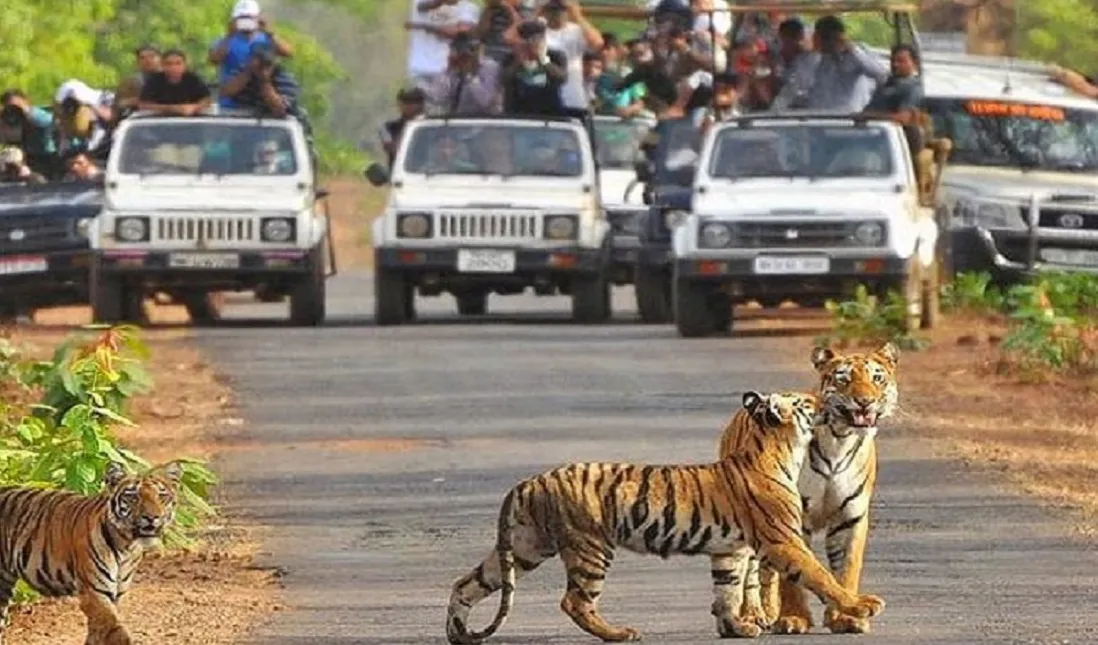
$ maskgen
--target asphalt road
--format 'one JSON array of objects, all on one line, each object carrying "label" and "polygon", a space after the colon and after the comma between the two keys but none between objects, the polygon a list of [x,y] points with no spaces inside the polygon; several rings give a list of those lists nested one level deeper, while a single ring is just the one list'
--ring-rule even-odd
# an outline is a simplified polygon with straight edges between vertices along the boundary
[{"label": "asphalt road", "polygon": [[[451,582],[476,564],[493,544],[498,503],[516,480],[567,461],[622,460],[663,463],[709,461],[714,457],[719,429],[746,389],[798,388],[813,382],[807,356],[810,336],[678,339],[672,327],[633,324],[628,290],[617,292],[620,323],[592,328],[567,324],[567,299],[493,298],[487,322],[458,321],[450,298],[419,301],[426,323],[402,328],[375,328],[370,319],[372,282],[364,275],[340,277],[330,284],[332,323],[320,330],[241,324],[199,331],[201,342],[230,378],[242,402],[247,434],[220,461],[230,503],[271,528],[264,564],[283,566],[290,607],[255,634],[257,645],[444,644],[443,622]],[[866,641],[881,644],[1098,643],[1098,554],[1067,537],[1066,527],[1034,505],[930,455],[928,447],[895,425],[883,429],[880,489],[863,587],[889,603]],[[708,559],[679,557],[668,561],[622,552],[610,574],[601,607],[611,622],[638,627],[650,643],[699,643],[718,639],[711,619]],[[491,643],[596,643],[558,609],[565,574],[555,560],[520,582],[513,616]],[[232,306],[230,316],[242,318],[282,317],[284,305]],[[854,638],[822,634],[796,637],[763,636],[771,643],[834,643]],[[475,628],[489,620],[497,599],[493,596],[474,612]],[[791,342],[806,347],[803,362],[779,350]]]}]

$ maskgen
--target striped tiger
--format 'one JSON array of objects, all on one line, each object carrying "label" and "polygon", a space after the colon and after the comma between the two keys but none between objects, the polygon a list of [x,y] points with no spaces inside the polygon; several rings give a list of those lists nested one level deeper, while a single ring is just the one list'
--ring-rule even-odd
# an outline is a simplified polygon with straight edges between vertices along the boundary
[{"label": "striped tiger", "polygon": [[[820,390],[824,411],[809,449],[808,468],[801,468],[799,489],[803,499],[806,542],[815,533],[826,531],[825,547],[830,570],[851,594],[858,590],[868,534],[870,501],[875,490],[877,462],[875,438],[879,421],[892,416],[899,402],[896,374],[899,352],[893,343],[886,343],[872,352],[843,355],[819,346],[812,351],[811,360],[821,379]],[[784,580],[779,583],[776,572],[760,566],[755,556],[749,556],[747,563],[737,562],[735,566],[746,568],[743,593],[745,600],[740,612],[741,620],[754,622],[764,628],[772,626],[775,633],[806,634],[814,624],[803,589]],[[871,629],[866,617],[847,615],[829,607],[825,612],[825,625],[832,633],[866,633]],[[722,458],[738,450],[737,429],[730,425],[722,435],[718,456]],[[713,559],[714,578],[730,564]]]},{"label": "striped tiger", "polygon": [[15,583],[21,579],[37,592],[49,597],[77,596],[88,625],[86,643],[97,645],[129,645],[133,642],[118,618],[117,605],[129,588],[145,547],[156,543],[173,518],[176,492],[182,473],[180,464],[172,462],[139,475],[129,475],[122,465],[112,462],[106,467],[103,492],[94,496],[85,496],[70,491],[9,487],[0,488],[0,638],[1,642]]},{"label": "striped tiger", "polygon": [[[560,607],[583,630],[606,641],[637,641],[641,634],[631,627],[610,625],[599,613],[597,603],[616,547],[667,558],[674,554],[729,555],[744,549],[756,549],[773,568],[808,587],[826,602],[853,616],[874,616],[882,610],[884,601],[872,595],[853,595],[844,590],[813,555],[801,537],[801,505],[792,468],[804,459],[821,406],[815,394],[746,392],[734,423],[749,438],[743,450],[717,463],[702,465],[641,465],[618,463],[576,463],[555,469],[517,483],[506,495],[500,509],[496,547],[482,562],[453,584],[446,620],[447,637],[451,644],[477,644],[497,631],[512,609],[516,580],[559,553],[567,572],[567,586]],[[481,632],[468,632],[468,615],[474,605],[501,588],[500,606],[491,624]],[[741,625],[758,635],[757,625]]]}]

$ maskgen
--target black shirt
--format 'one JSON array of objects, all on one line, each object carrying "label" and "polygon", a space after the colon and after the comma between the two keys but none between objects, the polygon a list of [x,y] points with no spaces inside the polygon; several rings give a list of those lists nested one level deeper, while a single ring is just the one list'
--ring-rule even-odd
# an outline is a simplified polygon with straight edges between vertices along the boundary
[{"label": "black shirt", "polygon": [[[559,94],[564,79],[558,80],[549,75],[544,66],[540,64],[531,69],[527,68],[512,55],[505,59],[503,79],[504,107],[506,113],[546,116],[557,116],[563,114],[563,103]],[[550,49],[546,54],[551,64],[562,69],[567,69],[567,57],[562,51]]]},{"label": "black shirt", "polygon": [[141,90],[140,101],[164,105],[186,105],[198,103],[210,97],[210,92],[206,84],[199,76],[192,72],[186,71],[177,83],[172,83],[163,72],[152,73],[147,77]]}]

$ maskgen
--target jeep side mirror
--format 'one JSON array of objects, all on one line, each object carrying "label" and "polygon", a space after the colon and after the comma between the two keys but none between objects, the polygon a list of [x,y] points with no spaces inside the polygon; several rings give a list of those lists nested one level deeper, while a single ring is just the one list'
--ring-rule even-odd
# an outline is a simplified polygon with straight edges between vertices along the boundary
[{"label": "jeep side mirror", "polygon": [[388,171],[379,163],[376,162],[369,165],[364,172],[365,177],[373,186],[378,187],[388,184],[390,179]]},{"label": "jeep side mirror", "polygon": [[327,198],[330,194],[330,190],[322,187],[318,187],[315,192],[315,199],[320,200]]},{"label": "jeep side mirror", "polygon": [[646,183],[650,182],[654,173],[650,161],[641,159],[634,163],[634,168],[637,180],[642,183]]}]

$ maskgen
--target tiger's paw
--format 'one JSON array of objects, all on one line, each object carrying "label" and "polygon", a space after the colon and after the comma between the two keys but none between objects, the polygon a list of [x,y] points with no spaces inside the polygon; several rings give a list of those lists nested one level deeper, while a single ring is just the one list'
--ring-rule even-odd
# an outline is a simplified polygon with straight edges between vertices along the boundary
[{"label": "tiger's paw", "polygon": [[781,616],[775,621],[771,631],[775,634],[782,634],[793,635],[808,634],[813,624],[811,618],[806,616],[787,615]]},{"label": "tiger's paw", "polygon": [[883,611],[885,604],[884,600],[877,596],[869,594],[865,594],[857,597],[856,601],[852,606],[843,608],[843,613],[858,618],[867,618],[877,616]]},{"label": "tiger's paw", "polygon": [[825,619],[825,626],[834,634],[865,634],[870,632],[870,625],[868,620],[864,618],[860,618],[843,614],[837,614],[833,615],[828,615]]},{"label": "tiger's paw", "polygon": [[642,634],[637,630],[630,627],[615,628],[613,632],[602,637],[603,642],[623,642],[638,641],[642,640]]},{"label": "tiger's paw", "polygon": [[746,618],[724,617],[717,617],[717,626],[718,632],[721,638],[756,638],[762,634],[762,628],[753,621]]},{"label": "tiger's paw", "polygon": [[751,607],[743,610],[741,614],[741,620],[744,622],[754,624],[764,631],[769,630],[773,624],[773,620],[769,618],[761,607]]}]

